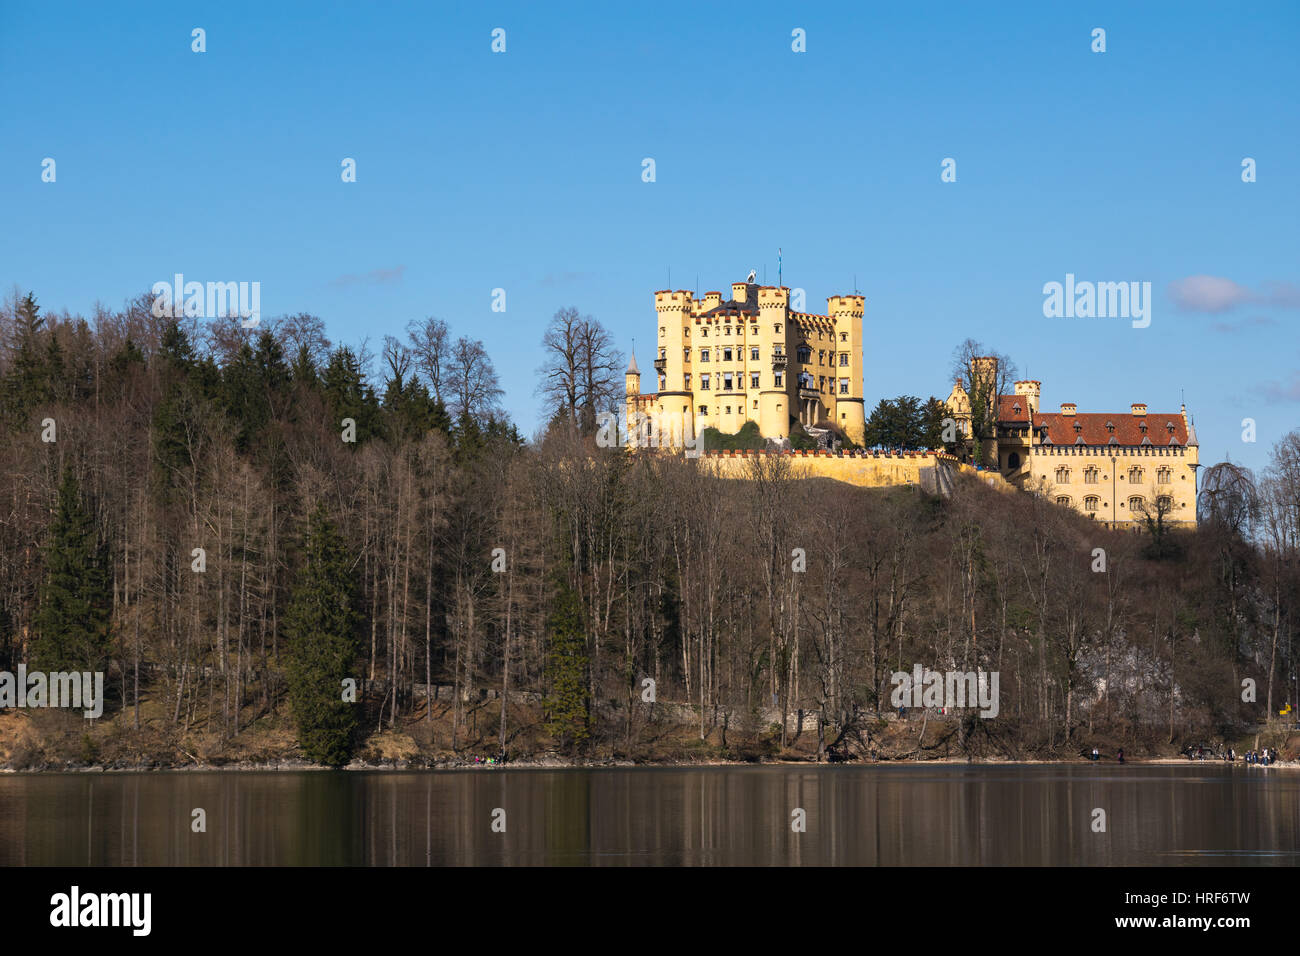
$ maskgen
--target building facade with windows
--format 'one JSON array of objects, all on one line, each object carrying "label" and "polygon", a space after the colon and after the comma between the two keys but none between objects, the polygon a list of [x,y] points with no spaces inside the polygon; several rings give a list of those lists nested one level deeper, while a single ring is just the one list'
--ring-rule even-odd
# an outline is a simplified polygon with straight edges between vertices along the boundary
[{"label": "building facade with windows", "polygon": [[755,422],[764,438],[788,439],[793,422],[809,427],[837,426],[850,440],[861,444],[865,430],[862,351],[863,295],[831,296],[826,315],[792,311],[789,288],[736,282],[726,300],[715,290],[698,299],[689,290],[656,291],[657,345],[654,364],[658,391],[643,395],[634,355],[626,376],[627,412],[655,419],[660,434],[680,433],[683,426],[696,436],[709,427],[734,434],[749,421]]},{"label": "building facade with windows", "polygon": [[[1184,405],[1179,412],[1150,412],[1144,403],[1133,403],[1127,412],[1079,412],[1075,403],[1062,403],[1058,412],[1045,412],[1039,406],[1041,383],[1037,381],[1014,382],[1014,394],[997,396],[992,454],[1004,479],[1015,486],[1039,493],[1113,527],[1145,524],[1148,517],[1160,516],[1168,525],[1194,527],[1196,523],[1198,445],[1194,425]],[[971,398],[959,381],[946,402],[964,435],[971,435]],[[981,357],[972,363],[972,382],[997,382],[996,360]]]}]

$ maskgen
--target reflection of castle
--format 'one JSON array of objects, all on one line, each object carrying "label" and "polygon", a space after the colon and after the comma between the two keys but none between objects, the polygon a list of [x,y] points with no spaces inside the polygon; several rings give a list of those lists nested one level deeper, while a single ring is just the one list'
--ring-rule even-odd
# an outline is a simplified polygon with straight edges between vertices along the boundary
[{"label": "reflection of castle", "polygon": [[627,410],[657,419],[660,434],[679,433],[684,423],[688,434],[698,434],[709,427],[733,434],[752,419],[764,438],[787,438],[794,421],[809,427],[835,425],[856,443],[862,443],[865,423],[862,384],[862,323],[865,298],[860,295],[830,296],[826,316],[791,311],[789,288],[760,286],[752,282],[733,282],[731,299],[723,302],[721,292],[709,292],[697,300],[690,291],[659,291],[655,296],[658,325],[656,369],[659,391],[648,395],[640,393],[640,372],[633,357],[626,376]]},{"label": "reflection of castle", "polygon": [[[1163,513],[1165,523],[1193,527],[1196,522],[1196,482],[1199,450],[1195,430],[1184,405],[1178,413],[1149,413],[1146,404],[1134,403],[1127,413],[1079,413],[1074,403],[1062,403],[1059,413],[1044,413],[1039,409],[1040,381],[1016,381],[1013,394],[993,397],[998,379],[996,358],[977,358],[971,362],[970,381],[985,394],[979,406],[996,410],[989,456],[1007,481],[1022,488],[1046,493],[1055,501],[1113,526],[1145,521],[1147,514]],[[959,380],[946,402],[965,437],[971,435],[972,397]]]}]

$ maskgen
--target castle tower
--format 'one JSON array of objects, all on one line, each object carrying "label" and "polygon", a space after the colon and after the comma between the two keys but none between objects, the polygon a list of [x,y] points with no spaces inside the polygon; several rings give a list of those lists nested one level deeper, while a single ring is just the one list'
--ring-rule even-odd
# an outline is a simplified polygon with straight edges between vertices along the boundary
[{"label": "castle tower", "polygon": [[634,352],[630,359],[629,365],[625,374],[625,394],[629,396],[636,396],[640,394],[640,374]]},{"label": "castle tower", "polygon": [[1041,382],[1036,380],[1027,380],[1014,383],[1014,395],[1025,397],[1028,410],[1028,414],[1031,419],[1037,414],[1039,408],[1041,392]]},{"label": "castle tower", "polygon": [[[789,333],[789,288],[766,287],[758,290],[759,322],[758,346],[761,358],[757,370],[760,376],[758,425],[764,438],[789,438],[789,430],[792,386],[787,370],[788,360],[787,337]],[[737,283],[732,290],[745,290],[745,284]]]},{"label": "castle tower", "polygon": [[863,389],[862,325],[865,297],[856,294],[828,297],[828,313],[834,324],[835,348],[832,352],[834,363],[832,414],[836,423],[851,441],[861,446],[865,437],[865,413]]},{"label": "castle tower", "polygon": [[639,415],[640,374],[633,352],[625,376],[625,427],[628,444],[632,447],[636,447],[638,442]]},{"label": "castle tower", "polygon": [[[991,356],[978,356],[972,358],[970,364],[970,372],[972,387],[971,392],[978,390],[983,393],[983,399],[987,407],[991,406],[996,400],[996,394],[998,386],[998,358]],[[972,401],[976,397],[971,395]]]},{"label": "castle tower", "polygon": [[654,295],[658,323],[657,338],[658,349],[654,364],[660,382],[653,408],[647,408],[646,412],[656,417],[660,443],[680,445],[683,434],[694,434],[693,392],[684,386],[685,362],[685,348],[692,346],[689,337],[696,305],[692,292],[684,290],[661,290]]}]

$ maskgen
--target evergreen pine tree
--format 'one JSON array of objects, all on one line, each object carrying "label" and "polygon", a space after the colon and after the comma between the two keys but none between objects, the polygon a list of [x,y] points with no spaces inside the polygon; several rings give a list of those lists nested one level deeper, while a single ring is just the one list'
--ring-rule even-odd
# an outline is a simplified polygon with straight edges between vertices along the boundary
[{"label": "evergreen pine tree", "polygon": [[108,655],[111,596],[106,546],[100,540],[91,517],[82,506],[77,482],[70,468],[64,471],[45,555],[46,576],[42,584],[30,654],[32,666],[45,671],[100,670]]},{"label": "evergreen pine tree", "polygon": [[545,701],[547,732],[553,736],[561,748],[575,751],[589,735],[589,712],[587,694],[587,658],[582,606],[577,595],[567,581],[562,580],[559,584],[546,625],[548,639],[547,678],[551,690]]},{"label": "evergreen pine tree", "polygon": [[349,760],[356,724],[355,704],[342,701],[343,679],[353,676],[352,667],[360,646],[357,639],[358,615],[354,606],[355,585],[350,554],[321,504],[310,517],[303,547],[304,559],[285,620],[289,646],[288,687],[291,710],[298,729],[299,741],[307,758],[336,768]]}]

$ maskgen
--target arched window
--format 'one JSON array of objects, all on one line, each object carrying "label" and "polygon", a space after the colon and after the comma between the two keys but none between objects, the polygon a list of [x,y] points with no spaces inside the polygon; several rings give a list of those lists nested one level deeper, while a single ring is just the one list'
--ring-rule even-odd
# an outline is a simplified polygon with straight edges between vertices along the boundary
[{"label": "arched window", "polygon": [[1068,496],[1059,496],[1055,499],[1057,504],[1068,508],[1071,504],[1071,498]]},{"label": "arched window", "polygon": [[1162,467],[1157,470],[1157,482],[1163,484],[1170,483],[1172,478],[1172,472],[1170,468],[1166,467]]},{"label": "arched window", "polygon": [[1055,476],[1055,480],[1057,484],[1065,484],[1070,483],[1070,469],[1066,466],[1061,466],[1056,469]]},{"label": "arched window", "polygon": [[1140,517],[1146,513],[1146,504],[1145,499],[1141,496],[1131,496],[1128,500],[1128,507],[1131,513]]},{"label": "arched window", "polygon": [[1084,477],[1085,483],[1098,483],[1099,477],[1099,469],[1095,466],[1089,465],[1084,472]]},{"label": "arched window", "polygon": [[1085,509],[1087,512],[1094,513],[1099,510],[1100,504],[1100,500],[1098,496],[1089,496],[1085,498]]},{"label": "arched window", "polygon": [[1143,475],[1143,469],[1139,466],[1134,466],[1129,469],[1128,476],[1129,481],[1133,483],[1140,483],[1144,480]]},{"label": "arched window", "polygon": [[809,363],[811,360],[811,350],[808,346],[802,345],[797,348],[797,361],[801,363]]},{"label": "arched window", "polygon": [[1162,513],[1168,513],[1173,510],[1173,506],[1172,497],[1163,494],[1156,499],[1157,509]]}]

